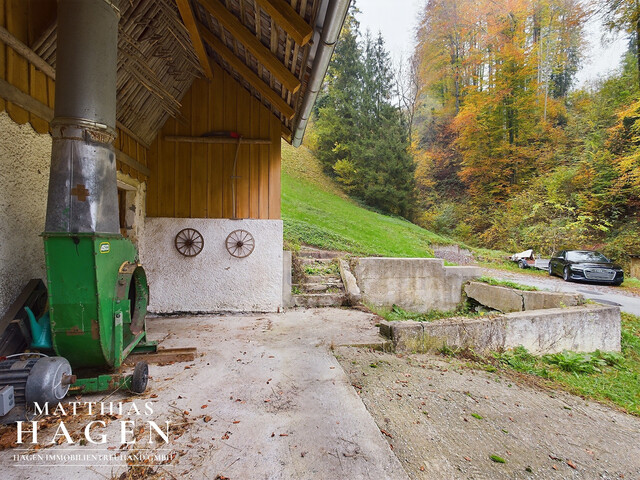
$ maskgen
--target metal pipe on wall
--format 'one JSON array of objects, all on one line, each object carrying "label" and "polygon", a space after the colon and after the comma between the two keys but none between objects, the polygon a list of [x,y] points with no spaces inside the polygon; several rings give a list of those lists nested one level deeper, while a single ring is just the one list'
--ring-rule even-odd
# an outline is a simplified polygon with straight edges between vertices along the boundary
[{"label": "metal pipe on wall", "polygon": [[314,58],[313,73],[309,81],[307,90],[302,102],[298,123],[294,133],[292,143],[294,147],[300,147],[310,115],[329,65],[337,41],[351,2],[351,0],[333,0],[327,10],[322,37]]},{"label": "metal pipe on wall", "polygon": [[48,200],[45,233],[119,233],[115,151],[112,144],[116,135],[116,99],[117,43],[119,12],[111,0],[58,0],[58,13],[56,67],[56,97],[54,117],[51,126],[53,140]]}]

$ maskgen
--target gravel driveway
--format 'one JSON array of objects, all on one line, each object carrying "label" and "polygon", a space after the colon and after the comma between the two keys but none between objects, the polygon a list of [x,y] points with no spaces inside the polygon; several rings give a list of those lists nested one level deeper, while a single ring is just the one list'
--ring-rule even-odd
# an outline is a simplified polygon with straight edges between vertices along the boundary
[{"label": "gravel driveway", "polygon": [[493,278],[512,281],[522,284],[533,286],[545,290],[579,293],[583,295],[587,298],[600,303],[608,305],[620,306],[622,311],[636,315],[640,315],[640,297],[627,290],[617,287],[588,283],[564,282],[561,278],[544,275],[540,275],[507,271],[487,268],[482,268],[482,274]]}]

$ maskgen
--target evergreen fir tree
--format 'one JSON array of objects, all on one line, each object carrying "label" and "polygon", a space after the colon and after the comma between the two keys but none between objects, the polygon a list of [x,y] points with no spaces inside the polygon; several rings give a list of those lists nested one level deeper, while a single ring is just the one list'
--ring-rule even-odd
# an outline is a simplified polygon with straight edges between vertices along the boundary
[{"label": "evergreen fir tree", "polygon": [[411,215],[414,202],[415,181],[413,160],[408,153],[408,128],[400,111],[393,103],[393,74],[390,58],[380,33],[374,40],[367,31],[362,47],[359,43],[359,25],[355,17],[357,9],[352,5],[332,60],[318,110],[316,123],[318,156],[327,171],[335,176],[347,193],[380,210],[407,217]]}]

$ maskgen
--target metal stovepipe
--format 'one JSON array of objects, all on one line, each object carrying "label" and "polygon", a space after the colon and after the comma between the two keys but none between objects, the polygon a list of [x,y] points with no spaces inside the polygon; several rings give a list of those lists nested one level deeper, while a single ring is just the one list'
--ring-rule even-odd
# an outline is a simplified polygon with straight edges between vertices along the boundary
[{"label": "metal stovepipe", "polygon": [[119,13],[113,2],[108,0],[58,0],[55,113],[51,126],[53,141],[45,233],[96,233],[119,234],[119,226],[115,153],[112,145],[116,135],[116,98],[117,44]]}]

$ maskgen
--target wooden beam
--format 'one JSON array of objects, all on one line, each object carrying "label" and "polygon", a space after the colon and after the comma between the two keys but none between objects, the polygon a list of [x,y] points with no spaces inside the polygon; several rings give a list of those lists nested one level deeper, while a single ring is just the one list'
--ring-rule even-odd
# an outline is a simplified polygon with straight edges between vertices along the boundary
[{"label": "wooden beam", "polygon": [[[15,51],[54,81],[56,77],[56,70],[51,66],[35,52],[28,47],[0,25],[0,40],[15,50]],[[129,129],[117,120],[117,127],[127,134],[137,142],[149,150],[150,145]],[[35,114],[48,121],[53,118],[53,109],[51,119],[47,119],[43,117],[37,112],[29,110],[30,112]],[[21,107],[27,110],[29,108]]]},{"label": "wooden beam", "polygon": [[286,102],[260,78],[218,38],[201,24],[200,27],[204,40],[227,62],[248,82],[276,108],[286,117],[289,119],[293,118],[295,112],[293,108]]},{"label": "wooden beam", "polygon": [[[48,122],[52,121],[54,117],[54,111],[46,105],[23,92],[0,77],[0,97],[16,105]],[[151,170],[133,158],[117,149],[115,149],[117,159],[133,168],[148,177],[151,175]]]},{"label": "wooden beam", "polygon": [[[287,89],[293,93],[297,92],[301,85],[300,81],[282,64],[274,54],[257,39],[253,33],[249,30],[221,3],[217,0],[199,0],[202,5],[218,20],[222,27],[226,29],[254,55],[258,61],[274,75]],[[203,27],[201,24],[201,31]]]},{"label": "wooden beam", "polygon": [[182,19],[188,31],[196,54],[207,78],[209,79],[213,79],[213,72],[211,68],[203,41],[189,0],[176,0]]},{"label": "wooden beam", "polygon": [[289,36],[300,46],[304,46],[309,42],[313,34],[313,30],[295,10],[289,3],[283,0],[256,0],[256,3],[272,17],[278,25],[284,29]]},{"label": "wooden beam", "polygon": [[126,365],[133,365],[139,361],[145,361],[151,364],[171,364],[177,362],[190,362],[195,360],[197,353],[197,349],[194,347],[180,348],[168,348],[158,347],[157,352],[143,353],[138,353],[127,356],[123,363]]},{"label": "wooden beam", "polygon": [[15,50],[19,54],[48,76],[55,79],[55,69],[45,61],[36,53],[19,40],[4,28],[0,26],[0,40]]},{"label": "wooden beam", "polygon": [[165,141],[186,143],[207,144],[232,144],[265,145],[269,145],[272,143],[270,139],[246,138],[236,138],[226,137],[206,136],[202,137],[184,136],[167,135],[163,137]]},{"label": "wooden beam", "polygon": [[281,130],[281,135],[287,142],[291,143],[293,137],[293,133],[291,129],[290,129],[284,125],[282,125]]},{"label": "wooden beam", "polygon": [[125,164],[133,168],[148,177],[151,176],[151,170],[141,163],[132,157],[117,149],[115,149],[116,159]]},{"label": "wooden beam", "polygon": [[35,99],[28,94],[19,89],[5,80],[0,78],[0,97],[16,105],[48,122],[52,120],[54,115],[54,111],[46,105]]}]

